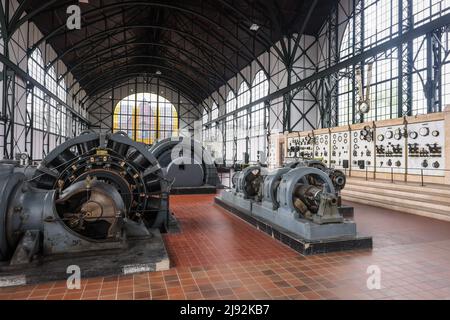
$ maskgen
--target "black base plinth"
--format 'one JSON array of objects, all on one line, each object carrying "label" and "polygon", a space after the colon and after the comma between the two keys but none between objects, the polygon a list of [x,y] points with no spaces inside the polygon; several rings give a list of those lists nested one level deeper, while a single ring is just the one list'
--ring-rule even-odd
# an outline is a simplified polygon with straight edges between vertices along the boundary
[{"label": "black base plinth", "polygon": [[354,217],[354,208],[349,206],[344,206],[344,205],[340,207],[339,208],[339,213],[346,219],[353,219]]},{"label": "black base plinth", "polygon": [[267,222],[243,212],[223,202],[220,198],[216,197],[215,199],[215,203],[249,223],[259,230],[264,232],[303,255],[311,255],[331,252],[364,249],[372,249],[372,237],[359,236],[353,237],[344,237],[332,239],[328,239],[319,241],[313,241],[301,238],[282,228],[271,225]]},{"label": "black base plinth", "polygon": [[171,194],[174,195],[180,195],[201,194],[216,194],[217,190],[217,187],[213,186],[205,185],[204,186],[196,187],[180,187],[172,188],[171,190]]},{"label": "black base plinth", "polygon": [[135,240],[127,240],[127,248],[114,250],[95,251],[73,254],[63,254],[44,257],[38,257],[28,264],[11,266],[7,263],[0,265],[0,287],[6,287],[32,284],[62,280],[63,281],[67,280],[71,274],[67,274],[69,266],[79,266],[81,273],[81,279],[96,277],[103,277],[133,274],[143,272],[162,271],[170,269],[170,261],[166,248],[159,230],[152,230],[152,236],[147,239]]}]

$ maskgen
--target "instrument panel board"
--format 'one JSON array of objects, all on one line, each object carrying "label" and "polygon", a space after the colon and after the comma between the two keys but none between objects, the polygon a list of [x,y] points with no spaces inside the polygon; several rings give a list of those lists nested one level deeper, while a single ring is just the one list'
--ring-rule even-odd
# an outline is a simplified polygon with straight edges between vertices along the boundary
[{"label": "instrument panel board", "polygon": [[420,174],[423,172],[424,175],[445,176],[444,167],[445,169],[445,151],[444,147],[445,143],[444,125],[444,121],[434,121],[432,122],[408,124],[408,142],[407,146],[408,158],[408,173],[413,174]]}]

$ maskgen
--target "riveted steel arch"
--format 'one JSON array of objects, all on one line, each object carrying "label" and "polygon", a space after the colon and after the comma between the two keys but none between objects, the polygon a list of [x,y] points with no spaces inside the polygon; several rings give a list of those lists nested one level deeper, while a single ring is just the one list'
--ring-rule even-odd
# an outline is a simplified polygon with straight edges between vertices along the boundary
[{"label": "riveted steel arch", "polygon": [[[109,80],[99,83],[90,95],[86,95],[80,102],[84,104],[91,96],[95,96],[98,93],[103,91],[100,90],[106,89],[110,86],[114,85],[117,81],[122,80],[129,80],[134,77],[140,77],[144,76],[142,72],[126,71],[117,76],[112,77]],[[189,97],[198,104],[203,104],[203,101],[201,97],[197,95],[196,91],[188,84],[180,81],[171,77],[164,75],[159,75],[158,78],[163,78],[185,95],[185,96]]]},{"label": "riveted steel arch", "polygon": [[[86,104],[87,100],[92,98],[92,96],[96,96],[96,99],[91,102],[88,107],[91,112],[97,109],[90,109],[93,104],[101,98],[97,95],[107,94],[109,91],[117,86],[117,83],[121,83],[143,76],[140,73],[126,72],[112,80],[106,82],[95,91],[97,92],[90,97],[86,97],[82,104]],[[203,108],[205,109],[203,102],[199,103],[192,101],[190,97],[185,96],[184,92],[177,87],[174,86],[177,84],[174,84],[172,79],[162,76],[157,77],[161,79],[166,83],[174,88],[178,88],[177,91],[183,94],[183,96],[187,98],[198,112],[201,113],[197,106],[198,105],[203,105]],[[184,84],[180,87],[184,88]]]},{"label": "riveted steel arch", "polygon": [[[171,43],[144,42],[133,42],[134,40],[129,41],[131,42],[126,42],[117,44],[113,46],[103,49],[102,51],[96,52],[96,55],[92,56],[88,56],[84,59],[80,60],[78,63],[71,67],[64,73],[60,77],[64,78],[70,73],[71,73],[79,67],[88,62],[92,60],[99,59],[103,55],[109,53],[113,50],[117,48],[122,48],[129,45],[132,46],[156,46],[166,48],[171,48],[177,50],[177,52],[181,53],[188,58],[194,60],[198,64],[202,63],[202,66],[208,65],[209,68],[216,76],[221,77],[227,86],[231,87],[220,74],[209,65],[208,61],[193,53],[180,47],[175,45],[171,45]],[[224,67],[228,68],[234,72],[238,72],[237,70],[231,69],[228,64],[224,64]]]},{"label": "riveted steel arch", "polygon": [[[215,53],[220,55],[226,58],[218,49],[211,45],[206,41],[198,37],[187,32],[182,31],[171,28],[153,25],[134,25],[132,26],[121,26],[102,31],[88,38],[83,39],[76,44],[71,47],[60,54],[54,59],[47,64],[47,68],[49,68],[54,65],[55,65],[57,61],[61,59],[66,55],[76,49],[80,49],[77,47],[88,42],[87,46],[95,44],[95,39],[92,44],[92,39],[99,35],[106,35],[106,37],[96,40],[99,41],[104,40],[109,38],[115,34],[110,34],[111,31],[116,31],[119,33],[125,30],[130,29],[159,29],[174,32],[186,37],[191,38],[199,42],[206,47],[210,49]],[[244,80],[248,84],[250,84],[248,80],[239,72]],[[260,66],[262,70],[265,70],[264,66]],[[262,65],[257,58],[257,63]],[[239,52],[239,49],[234,51]],[[229,49],[234,50],[233,47]]]},{"label": "riveted steel arch", "polygon": [[[192,14],[200,18],[205,19],[209,23],[217,27],[223,28],[221,30],[225,31],[229,36],[240,44],[236,51],[239,54],[241,54],[240,49],[245,49],[249,52],[250,56],[246,58],[248,62],[255,61],[266,74],[268,77],[268,71],[251,51],[239,38],[234,35],[228,30],[214,21],[205,16],[194,11],[179,7],[176,6],[158,3],[144,2],[130,1],[132,2],[122,2],[117,4],[113,4],[100,7],[87,12],[86,11],[86,15],[90,13],[97,13],[98,11],[102,11],[108,8],[120,7],[125,6],[131,5],[136,6],[159,6],[181,11],[187,13]],[[38,46],[45,41],[49,40],[57,34],[52,34],[45,36],[36,42],[32,49]],[[60,26],[61,30],[65,29],[65,24]],[[210,35],[212,35],[212,30],[204,30],[209,32]],[[50,66],[54,64],[53,60]],[[243,79],[248,82],[245,77]],[[174,28],[172,31],[176,32]],[[181,29],[177,31],[182,32]],[[200,27],[200,25],[196,25]]]},{"label": "riveted steel arch", "polygon": [[[105,95],[109,94],[111,92],[108,90],[114,90],[130,86],[130,82],[125,82],[128,80],[124,80],[118,84],[115,84],[113,88],[111,88],[105,91],[102,91],[96,94],[95,99],[90,102],[87,107],[87,110],[95,111],[98,108],[91,109],[92,106],[97,103],[97,101],[105,97]],[[168,89],[178,93],[178,94],[184,96],[182,97],[188,101],[199,113],[200,111],[196,106],[196,102],[192,101],[190,97],[185,96],[180,90],[164,80],[162,83],[160,81],[159,86],[161,88]],[[141,84],[143,83],[141,82],[137,82]],[[142,92],[146,92],[148,91],[144,91]],[[173,101],[170,102],[174,103]],[[120,78],[119,81],[121,81]]]},{"label": "riveted steel arch", "polygon": [[[221,28],[236,40],[240,40],[237,38],[222,25],[211,19],[205,15],[196,11],[183,7],[172,4],[144,1],[123,1],[123,2],[106,5],[85,12],[85,15],[87,15],[112,8],[129,6],[133,7],[140,6],[149,6],[166,8],[184,13],[193,15],[208,22],[209,23]],[[62,2],[55,0],[51,0],[34,12],[31,13],[19,20],[16,15],[13,18],[10,32],[13,33],[24,23],[32,18],[41,12],[46,8],[51,6],[57,2]],[[247,16],[232,6],[223,1],[219,1],[230,10],[236,13],[239,13],[240,18],[247,20],[250,24],[252,23]],[[261,38],[261,42],[268,47],[272,45],[271,41],[262,34],[257,34],[254,36]],[[248,29],[243,27],[239,23],[235,24],[243,31],[250,35],[253,35]],[[39,44],[51,38],[47,36],[42,38],[38,42]],[[64,24],[54,30],[60,31],[65,29],[65,24]],[[73,1],[68,0],[64,2],[61,5],[73,4]],[[16,13],[20,15],[25,12],[19,9]],[[225,18],[230,19],[227,15],[224,15]],[[28,1],[26,0],[21,3],[25,3]],[[116,14],[119,14],[123,11],[121,11]],[[53,37],[55,34],[51,33]]]},{"label": "riveted steel arch", "polygon": [[[157,56],[151,55],[134,55],[129,53],[129,54],[121,56],[114,57],[106,60],[100,64],[96,65],[96,68],[100,68],[103,66],[125,59],[150,58],[149,59],[161,60],[170,62],[174,64],[183,65],[195,72],[196,72],[204,76],[209,75],[205,72],[203,72],[199,69],[175,59],[171,58]],[[86,72],[83,77],[81,77],[74,81],[68,89],[69,91],[76,85],[81,82],[94,72],[98,70],[92,69]]]},{"label": "riveted steel arch", "polygon": [[[98,66],[101,67],[102,65],[106,65],[117,60],[127,58],[133,58],[138,57],[140,56],[124,56],[122,57],[118,57],[109,61],[108,61]],[[121,66],[124,67],[143,66],[156,66],[153,64],[142,63],[140,64],[128,64]],[[87,73],[84,77],[79,79],[75,81],[74,82],[67,90],[70,91],[73,89],[78,82],[83,80],[83,78],[88,77],[90,73]],[[168,60],[167,58],[163,58],[155,56],[141,56],[141,57],[148,58],[152,58],[165,60],[172,61],[175,63],[179,63],[179,62],[173,59]],[[173,71],[173,69],[169,69],[169,67],[167,66],[161,66],[161,68],[165,68]],[[223,95],[220,92],[219,95],[222,99],[224,99]],[[214,100],[215,104],[216,103],[218,102]],[[113,70],[118,70],[117,68]],[[76,94],[80,93],[78,91]],[[114,68],[114,66],[111,67]]]},{"label": "riveted steel arch", "polygon": [[[93,89],[88,87],[92,84],[95,87],[99,81],[101,82],[106,76],[114,75],[114,71],[119,71],[131,67],[153,67],[174,72],[182,78],[178,79],[184,81],[191,84],[193,88],[199,89],[199,92],[206,92],[204,88],[198,83],[194,80],[189,78],[186,74],[179,70],[170,68],[166,66],[155,64],[151,64],[142,63],[138,64],[129,64],[116,68],[114,68],[107,72],[103,72],[99,77],[92,79],[87,83],[85,84],[85,88],[80,88],[75,94],[76,97],[82,90],[86,90]],[[145,71],[141,71],[141,74],[147,73]]]}]

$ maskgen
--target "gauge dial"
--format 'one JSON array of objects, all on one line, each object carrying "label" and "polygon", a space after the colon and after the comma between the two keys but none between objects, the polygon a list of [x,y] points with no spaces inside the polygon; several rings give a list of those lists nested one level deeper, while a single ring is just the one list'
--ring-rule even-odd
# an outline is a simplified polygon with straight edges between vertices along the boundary
[{"label": "gauge dial", "polygon": [[409,133],[409,137],[412,139],[416,139],[418,137],[418,133],[416,131],[412,131]]},{"label": "gauge dial", "polygon": [[428,127],[423,127],[419,130],[419,134],[424,137],[429,135],[429,131],[430,131]]}]

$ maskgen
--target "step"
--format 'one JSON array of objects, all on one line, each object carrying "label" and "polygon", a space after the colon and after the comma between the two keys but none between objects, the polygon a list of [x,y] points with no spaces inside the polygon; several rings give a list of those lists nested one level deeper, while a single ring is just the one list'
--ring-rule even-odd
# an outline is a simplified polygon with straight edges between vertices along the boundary
[{"label": "step", "polygon": [[374,194],[382,196],[389,196],[397,198],[407,199],[425,202],[430,203],[440,204],[450,206],[450,196],[442,193],[435,192],[431,193],[427,192],[411,192],[411,190],[398,190],[395,186],[389,185],[381,186],[373,186],[369,185],[365,186],[349,184],[348,183],[343,191],[344,194],[347,191],[359,191],[363,190],[370,194]]},{"label": "step", "polygon": [[388,195],[383,195],[368,193],[364,191],[358,190],[359,191],[351,190],[345,190],[345,188],[342,192],[342,196],[345,201],[346,196],[355,196],[361,198],[365,198],[369,200],[373,200],[400,206],[407,206],[414,207],[429,211],[430,210],[436,210],[450,213],[450,205],[446,204],[424,201],[416,200],[412,198],[399,198]]},{"label": "step", "polygon": [[356,196],[347,196],[342,200],[347,201],[377,207],[389,209],[396,211],[418,215],[426,217],[440,220],[450,222],[450,216],[448,212],[444,212],[435,210],[432,211],[428,209],[417,208],[413,208],[408,206],[402,205],[403,206],[396,205],[392,203],[388,203],[365,198],[361,198]]},{"label": "step", "polygon": [[388,180],[368,180],[356,178],[347,178],[347,185],[353,185],[374,187],[376,186],[385,188],[386,189],[392,189],[411,192],[418,192],[432,194],[436,194],[445,195],[450,197],[450,186],[444,185],[432,184],[428,184],[424,186],[412,183],[408,183],[396,181],[392,183]]}]

